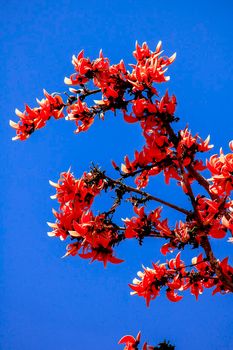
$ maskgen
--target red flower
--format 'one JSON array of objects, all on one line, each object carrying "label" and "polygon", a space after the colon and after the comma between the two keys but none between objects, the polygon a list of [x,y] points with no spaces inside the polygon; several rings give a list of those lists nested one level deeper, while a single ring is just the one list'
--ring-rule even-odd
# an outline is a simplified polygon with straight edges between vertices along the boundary
[{"label": "red flower", "polygon": [[144,207],[138,207],[134,206],[134,211],[138,216],[139,217],[135,217],[135,216],[130,219],[127,218],[123,220],[126,226],[125,235],[126,238],[142,238],[145,236],[153,236],[154,233],[157,226],[160,222],[159,220],[161,211],[161,208],[158,208],[153,211],[148,215],[146,215],[144,211]]},{"label": "red flower", "polygon": [[105,184],[101,178],[93,183],[93,175],[90,173],[84,173],[80,179],[75,179],[73,174],[70,171],[62,173],[58,183],[49,182],[56,190],[56,194],[52,198],[57,199],[60,204],[60,212],[53,211],[56,218],[56,222],[47,224],[54,230],[48,233],[49,236],[56,236],[65,239],[69,236],[78,241],[74,243],[70,243],[67,247],[67,252],[64,256],[78,254],[83,258],[89,258],[103,262],[105,267],[108,261],[115,264],[121,263],[123,260],[116,258],[114,255],[113,245],[118,239],[117,227],[107,220],[104,214],[96,216],[89,210],[96,195],[104,188]]},{"label": "red flower", "polygon": [[92,66],[89,58],[84,58],[84,50],[83,50],[79,52],[79,53],[76,58],[73,54],[72,59],[72,63],[77,73],[71,75],[70,78],[65,78],[64,81],[66,84],[71,85],[83,84],[87,83],[89,79],[86,76],[86,75],[90,70],[91,72]]},{"label": "red flower", "polygon": [[143,272],[139,271],[137,274],[138,276],[141,280],[135,278],[134,277],[133,284],[129,284],[130,288],[134,291],[129,294],[133,295],[137,294],[139,296],[143,296],[146,300],[146,305],[149,306],[151,300],[155,299],[159,294],[160,290],[160,285],[159,281],[164,278],[166,279],[167,270],[165,266],[165,264],[159,265],[157,264],[153,264],[153,269],[143,267]]},{"label": "red flower", "polygon": [[210,186],[210,190],[211,192],[220,196],[229,196],[233,188],[233,153],[225,155],[223,153],[222,148],[220,151],[220,157],[216,154],[212,156],[211,156],[209,161],[207,161],[207,167],[212,174],[212,177],[208,180],[212,183]]},{"label": "red flower", "polygon": [[44,127],[46,123],[52,116],[57,119],[64,117],[63,111],[64,105],[63,101],[60,95],[53,95],[48,94],[44,89],[44,94],[46,98],[41,100],[42,101],[37,100],[39,107],[31,109],[27,104],[24,112],[20,112],[17,108],[16,110],[16,114],[21,120],[17,123],[10,120],[10,126],[16,130],[16,135],[12,140],[19,140],[17,139],[23,140],[27,139],[35,130]]},{"label": "red flower", "polygon": [[159,57],[161,54],[161,42],[159,42],[154,52],[150,51],[147,44],[143,43],[141,48],[136,41],[136,51],[134,52],[134,56],[137,61],[137,65],[132,65],[133,69],[132,73],[131,73],[127,79],[129,83],[133,85],[134,90],[143,90],[147,87],[151,87],[153,82],[159,83],[168,81],[171,78],[167,76],[165,78],[165,73],[169,65],[175,60],[176,54],[173,55],[169,58],[163,57]]},{"label": "red flower", "polygon": [[197,207],[199,214],[202,220],[203,225],[206,226],[206,230],[208,231],[208,234],[214,238],[224,238],[226,234],[226,230],[225,226],[221,223],[221,218],[219,214],[219,208],[221,204],[221,202],[219,202],[203,197],[198,196],[196,200],[198,204]]},{"label": "red flower", "polygon": [[137,346],[138,346],[140,342],[141,332],[139,332],[136,337],[136,338],[130,335],[126,335],[121,338],[118,343],[119,344],[126,344],[124,348],[124,350],[134,350],[138,349]]},{"label": "red flower", "polygon": [[156,101],[157,107],[159,112],[162,113],[167,113],[171,115],[173,115],[175,111],[177,103],[175,95],[173,95],[170,97],[169,98],[168,91],[166,91],[165,95],[162,97],[160,101]]},{"label": "red flower", "polygon": [[78,129],[74,132],[76,133],[80,133],[79,132],[88,130],[90,127],[94,122],[94,115],[93,111],[90,111],[85,102],[81,102],[78,98],[77,102],[71,105],[67,108],[68,115],[65,120],[74,120]]}]

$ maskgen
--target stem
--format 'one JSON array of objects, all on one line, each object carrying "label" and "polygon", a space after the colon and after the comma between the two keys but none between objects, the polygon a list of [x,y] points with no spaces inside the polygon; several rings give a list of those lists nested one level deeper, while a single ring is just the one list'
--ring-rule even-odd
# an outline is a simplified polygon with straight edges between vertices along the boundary
[{"label": "stem", "polygon": [[143,196],[147,199],[156,201],[169,207],[186,215],[190,215],[190,211],[187,210],[176,205],[161,199],[152,195],[148,194],[148,193],[135,188],[128,185],[126,185],[122,183],[118,180],[115,180],[105,175],[104,175],[106,179],[110,181],[112,183],[118,185],[122,187],[128,192],[133,192],[139,194]]},{"label": "stem", "polygon": [[203,226],[202,219],[199,212],[197,208],[195,197],[193,193],[191,185],[189,181],[186,173],[182,164],[181,160],[179,158],[179,164],[180,168],[184,183],[186,187],[188,193],[187,193],[190,198],[193,208],[197,218],[197,220],[200,226]]},{"label": "stem", "polygon": [[142,171],[150,170],[155,167],[157,166],[166,165],[166,161],[163,160],[158,162],[154,161],[154,163],[142,166],[140,166],[140,168],[132,172],[128,173],[121,173],[121,178],[118,180],[124,179],[130,177],[132,177],[138,174],[144,172]]},{"label": "stem", "polygon": [[142,167],[144,168],[141,168],[130,173],[122,174],[121,179],[124,179],[129,177],[133,177],[138,174],[143,172],[144,171],[149,170],[156,166],[158,164],[151,164],[153,165],[147,165]]},{"label": "stem", "polygon": [[203,259],[203,260],[193,264],[185,265],[184,268],[191,267],[193,267],[197,265],[207,261],[207,259]]},{"label": "stem", "polygon": [[88,96],[96,93],[101,92],[101,89],[97,89],[93,90],[84,89],[84,93],[79,97],[84,98]]},{"label": "stem", "polygon": [[209,194],[212,200],[219,198],[218,197],[218,196],[210,192],[209,188],[209,184],[207,180],[200,174],[195,170],[191,164],[189,164],[186,168],[190,173],[197,181],[201,186],[205,188],[205,189]]}]

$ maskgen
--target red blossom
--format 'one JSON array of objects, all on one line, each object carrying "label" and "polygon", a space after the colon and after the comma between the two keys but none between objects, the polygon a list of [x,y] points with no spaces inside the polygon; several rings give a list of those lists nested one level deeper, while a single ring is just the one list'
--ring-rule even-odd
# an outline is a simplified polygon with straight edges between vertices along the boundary
[{"label": "red blossom", "polygon": [[87,106],[85,102],[81,102],[79,98],[74,104],[70,105],[67,109],[68,114],[66,118],[66,120],[74,120],[78,129],[74,132],[76,133],[80,133],[79,132],[88,130],[91,125],[93,124],[94,120],[94,116],[93,114]]},{"label": "red blossom", "polygon": [[164,76],[168,66],[175,60],[176,54],[174,54],[169,58],[164,57],[160,57],[161,53],[161,42],[159,42],[154,52],[149,50],[148,44],[143,43],[141,48],[136,41],[136,51],[133,53],[137,61],[137,65],[132,65],[133,69],[132,73],[129,76],[128,80],[133,86],[135,90],[144,90],[145,86],[150,88],[152,85],[152,83],[159,83],[168,81],[171,78],[168,76]]},{"label": "red blossom", "polygon": [[126,344],[124,348],[124,350],[134,350],[138,349],[137,346],[139,345],[141,336],[141,332],[139,332],[136,337],[136,338],[130,335],[126,335],[121,338],[118,343],[119,344]]},{"label": "red blossom", "polygon": [[208,234],[214,238],[224,238],[226,235],[226,231],[227,231],[225,227],[221,222],[221,217],[219,213],[219,208],[221,204],[221,201],[220,203],[215,200],[213,200],[203,197],[198,197],[197,200],[197,209],[198,211],[203,224],[208,232]]},{"label": "red blossom", "polygon": [[140,280],[136,278],[133,280],[133,284],[129,285],[132,290],[131,295],[135,295],[136,294],[145,298],[146,302],[146,305],[149,306],[151,300],[155,299],[160,293],[160,288],[167,283],[169,270],[167,270],[166,265],[167,264],[160,264],[162,265],[154,264],[153,265],[153,269],[143,267],[143,272],[140,271],[137,273],[138,277],[142,280]]},{"label": "red blossom", "polygon": [[156,104],[159,112],[162,113],[167,113],[171,115],[173,115],[175,112],[176,107],[177,103],[176,98],[173,94],[170,98],[167,90],[165,94],[161,99],[161,100],[156,101]]},{"label": "red blossom", "polygon": [[[233,267],[228,264],[228,257],[226,257],[219,264],[223,274],[224,274],[225,278],[231,282],[233,281]],[[214,295],[215,294],[219,292],[219,293],[224,294],[229,293],[230,291],[224,284],[221,280],[219,280],[212,294]]]},{"label": "red blossom", "polygon": [[63,111],[64,103],[60,95],[53,94],[55,96],[48,94],[44,89],[44,94],[46,98],[41,100],[42,101],[37,100],[39,107],[31,109],[27,104],[25,107],[25,111],[21,112],[16,108],[16,114],[20,119],[18,123],[10,121],[10,126],[16,130],[16,135],[12,140],[24,140],[28,138],[35,130],[44,127],[46,123],[52,116],[56,119],[63,118],[64,116]]},{"label": "red blossom", "polygon": [[134,210],[138,217],[135,217],[135,216],[130,219],[127,218],[123,220],[126,226],[125,235],[126,238],[142,238],[146,236],[152,236],[157,233],[155,232],[156,228],[160,221],[159,221],[161,210],[161,208],[158,208],[153,211],[148,215],[145,214],[144,207],[138,207],[134,206]]},{"label": "red blossom", "polygon": [[230,153],[226,155],[225,156],[222,150],[220,150],[220,157],[216,154],[210,157],[210,158],[207,162],[207,167],[211,173],[213,175],[212,176],[209,180],[211,184],[210,187],[210,191],[214,194],[216,194],[220,196],[229,196],[231,192],[233,189],[233,153]]},{"label": "red blossom", "polygon": [[49,182],[56,190],[56,194],[51,198],[57,199],[60,205],[60,212],[53,212],[57,220],[55,223],[47,223],[54,230],[49,232],[49,236],[56,236],[65,239],[69,236],[73,239],[77,239],[77,242],[68,244],[66,256],[79,254],[80,258],[102,261],[105,267],[108,261],[114,264],[120,263],[124,260],[115,257],[113,247],[118,238],[118,234],[117,227],[107,220],[105,214],[94,216],[90,209],[96,195],[98,195],[105,185],[104,181],[101,179],[91,185],[94,176],[90,173],[84,173],[80,179],[75,179],[72,173],[70,171],[62,173],[58,183]]}]

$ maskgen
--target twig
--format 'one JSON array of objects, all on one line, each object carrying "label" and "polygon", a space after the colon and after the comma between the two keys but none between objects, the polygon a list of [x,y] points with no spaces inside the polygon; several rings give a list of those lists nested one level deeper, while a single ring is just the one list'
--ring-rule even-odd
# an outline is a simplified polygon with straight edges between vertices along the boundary
[{"label": "twig", "polygon": [[112,183],[118,185],[122,187],[128,192],[133,192],[139,194],[143,196],[148,200],[153,200],[165,205],[186,215],[190,215],[190,211],[187,210],[169,202],[159,198],[147,193],[148,192],[142,191],[140,190],[125,184],[124,184],[118,180],[115,180],[111,178],[104,174],[105,179],[109,180]]}]

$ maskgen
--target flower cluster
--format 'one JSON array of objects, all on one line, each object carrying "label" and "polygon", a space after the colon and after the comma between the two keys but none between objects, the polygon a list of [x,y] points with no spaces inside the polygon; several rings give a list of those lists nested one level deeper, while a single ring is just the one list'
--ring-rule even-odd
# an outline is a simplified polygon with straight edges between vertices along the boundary
[{"label": "flower cluster", "polygon": [[51,197],[58,200],[60,207],[60,212],[53,211],[56,221],[55,223],[47,223],[53,230],[47,234],[52,237],[55,236],[63,240],[69,237],[74,241],[67,246],[67,252],[65,256],[78,254],[82,258],[102,261],[105,267],[108,261],[115,264],[124,261],[113,256],[113,246],[117,241],[118,237],[117,226],[113,225],[107,218],[105,214],[95,216],[90,209],[96,195],[98,195],[105,185],[104,181],[100,179],[98,182],[92,183],[92,173],[84,173],[80,179],[75,179],[72,173],[70,171],[62,173],[58,183],[50,182],[51,185],[56,188],[56,194]]},{"label": "flower cluster", "polygon": [[[124,261],[115,257],[115,246],[128,239],[137,239],[140,245],[146,237],[163,239],[161,252],[164,256],[174,251],[184,249],[189,245],[194,249],[203,249],[204,258],[201,254],[187,267],[180,259],[180,255],[163,264],[155,263],[152,268],[144,268],[132,285],[133,293],[145,297],[147,305],[159,295],[161,289],[165,287],[168,300],[177,301],[183,297],[177,293],[187,289],[197,297],[205,288],[216,287],[212,293],[233,291],[232,269],[228,263],[227,258],[220,261],[214,256],[211,245],[212,239],[224,239],[229,233],[233,234],[233,202],[230,197],[233,186],[233,153],[224,155],[222,150],[204,163],[200,153],[211,151],[210,137],[203,139],[197,134],[193,135],[187,127],[176,132],[172,125],[180,120],[176,115],[177,98],[167,92],[160,97],[156,86],[169,80],[166,71],[175,58],[175,54],[170,57],[163,56],[160,41],[153,52],[145,42],[141,46],[137,43],[133,53],[136,63],[130,65],[131,69],[127,70],[123,60],[116,64],[111,64],[108,58],[100,50],[99,57],[93,60],[85,56],[83,49],[77,56],[73,56],[72,61],[75,72],[65,79],[65,83],[71,86],[65,103],[59,93],[50,94],[44,92],[46,98],[38,102],[40,106],[32,109],[26,105],[24,113],[16,111],[20,119],[18,123],[10,122],[11,126],[16,129],[16,139],[25,140],[37,129],[42,128],[51,117],[58,119],[63,117],[76,123],[76,133],[88,130],[97,116],[103,120],[107,112],[121,112],[126,123],[139,123],[145,143],[140,151],[136,149],[132,160],[126,155],[120,167],[113,161],[113,166],[120,176],[116,179],[108,177],[105,172],[95,168],[76,179],[70,171],[62,173],[57,183],[50,182],[56,188],[56,194],[51,197],[58,200],[59,211],[52,210],[57,221],[48,225],[53,229],[48,235],[58,237],[63,240],[70,239],[65,255],[80,256],[81,258],[102,261],[105,267],[107,262],[118,263]],[[148,185],[150,178],[163,173],[166,186],[174,179],[187,199],[187,208],[178,206],[171,201],[166,201],[144,190]],[[103,191],[114,193],[114,202],[107,212],[95,214],[92,209],[93,200]],[[161,206],[149,211],[146,207],[148,201],[154,201],[171,208],[183,215],[175,224],[170,224],[167,218],[161,218]],[[125,218],[120,224],[114,221],[117,208],[121,205],[123,200],[132,204],[135,214],[130,218]],[[195,182],[199,184],[204,193],[197,193]],[[210,178],[206,179],[203,175],[203,171],[211,173]],[[92,95],[98,96],[89,104]],[[233,152],[233,141],[229,147]],[[232,236],[228,241],[233,242]]]},{"label": "flower cluster", "polygon": [[[99,115],[101,119],[108,110],[121,110],[125,118],[130,123],[135,118],[126,115],[127,109],[133,108],[137,119],[143,115],[142,107],[144,112],[155,113],[155,111],[174,113],[175,104],[175,97],[169,98],[167,94],[161,101],[149,104],[147,99],[140,95],[144,91],[151,96],[158,93],[152,83],[159,83],[167,81],[169,78],[164,75],[167,68],[175,59],[175,54],[169,58],[161,56],[161,41],[154,51],[149,50],[148,44],[144,43],[141,48],[136,42],[136,50],[133,54],[137,61],[136,65],[132,65],[132,72],[126,70],[123,60],[116,64],[111,65],[109,59],[104,56],[101,50],[98,58],[92,61],[88,58],[84,57],[84,49],[76,56],[72,56],[72,61],[75,71],[69,78],[65,78],[65,84],[75,86],[79,85],[80,89],[69,88],[73,95],[69,95],[65,104],[59,94],[54,94],[50,95],[45,92],[46,99],[38,102],[40,106],[32,109],[26,105],[26,111],[22,113],[16,110],[16,114],[20,117],[19,123],[11,122],[10,125],[16,129],[17,136],[14,139],[26,140],[36,129],[43,127],[48,119],[53,116],[57,119],[65,116],[65,112],[62,108],[67,107],[67,120],[74,120],[77,126],[76,132],[85,131],[93,124],[95,115]],[[102,93],[102,100],[94,100],[94,105],[89,108],[83,100],[88,96],[98,92]],[[99,89],[95,90],[89,90],[86,85],[91,82]],[[136,96],[134,100],[126,98],[133,95]],[[144,103],[144,107],[140,106]]]},{"label": "flower cluster", "polygon": [[[190,289],[190,293],[194,295],[198,300],[198,296],[203,292],[204,288],[210,288],[215,287],[213,294],[219,292],[224,293],[228,293],[230,290],[226,288],[216,275],[210,265],[210,263],[203,258],[202,254],[192,259],[192,264],[188,265],[193,269],[188,269],[180,258],[180,253],[178,253],[176,257],[163,264],[155,263],[152,264],[153,268],[143,267],[143,271],[139,271],[137,275],[141,279],[135,278],[132,284],[129,285],[132,290],[131,295],[135,295],[136,294],[145,298],[147,307],[149,305],[151,300],[155,299],[159,295],[162,288],[166,288],[166,295],[169,300],[173,302],[180,301],[183,297],[177,292]],[[228,264],[228,260],[224,259],[219,265],[223,272],[227,277],[232,278],[233,274],[233,269]]]},{"label": "flower cluster", "polygon": [[[160,41],[154,52],[150,50],[147,44],[143,43],[142,47],[136,43],[136,50],[133,54],[137,61],[137,65],[130,65],[134,68],[131,73],[126,70],[123,60],[121,60],[119,64],[114,65],[110,65],[109,59],[104,56],[101,50],[98,58],[92,61],[88,58],[85,58],[83,49],[76,57],[73,55],[72,60],[76,73],[72,74],[69,78],[65,78],[65,83],[69,85],[79,85],[87,83],[92,78],[94,85],[100,88],[104,97],[111,100],[122,99],[126,89],[133,89],[134,92],[152,88],[152,83],[162,83],[170,79],[164,75],[168,67],[174,60],[176,56],[175,54],[169,58],[161,57],[161,43]],[[152,89],[152,93],[156,93],[156,89]]]},{"label": "flower cluster", "polygon": [[[210,158],[207,162],[207,167],[213,176],[209,180],[211,183],[210,190],[213,194],[217,194],[219,196],[229,196],[233,188],[233,153],[226,154],[225,156],[221,148],[220,153],[220,157],[216,154],[210,157]],[[233,152],[233,141],[231,141],[229,145],[232,152]]]},{"label": "flower cluster", "polygon": [[[151,52],[147,44],[144,42],[141,48],[136,41],[136,49],[133,54],[137,61],[137,65],[132,65],[133,69],[132,73],[130,75],[130,81],[134,86],[136,90],[144,90],[146,86],[149,90],[153,83],[160,83],[168,81],[170,78],[169,76],[165,76],[165,72],[167,71],[167,67],[175,60],[177,54],[173,54],[170,58],[164,57],[160,57],[161,53],[161,48],[162,44],[160,40],[154,52]],[[156,90],[152,90],[154,94]]]},{"label": "flower cluster", "polygon": [[84,58],[84,49],[76,56],[78,57],[72,56],[72,63],[74,66],[76,73],[72,74],[69,78],[65,78],[65,83],[69,85],[82,85],[86,83],[90,80],[93,80],[94,85],[100,88],[105,98],[114,99],[118,98],[121,94],[122,97],[122,87],[124,87],[126,81],[125,77],[127,74],[123,61],[116,65],[110,65],[109,59],[105,58],[101,50],[99,54],[99,58],[92,61],[88,58]]},{"label": "flower cluster", "polygon": [[123,220],[126,226],[125,235],[126,238],[136,238],[141,239],[147,236],[152,236],[157,234],[156,229],[156,228],[160,221],[159,221],[161,210],[161,208],[158,208],[150,213],[151,214],[147,215],[145,213],[144,207],[138,207],[134,206],[134,210],[138,217],[131,217],[131,219],[127,218]]},{"label": "flower cluster", "polygon": [[46,122],[52,117],[56,119],[63,118],[64,116],[63,111],[64,103],[60,95],[55,94],[51,95],[44,90],[44,94],[46,98],[41,100],[42,101],[37,100],[39,107],[31,109],[27,104],[25,107],[25,111],[21,112],[16,108],[16,114],[20,119],[18,123],[10,121],[10,126],[16,130],[16,135],[12,140],[24,140],[28,138],[34,131],[41,128],[45,126]]},{"label": "flower cluster", "polygon": [[76,133],[88,130],[89,127],[93,124],[94,120],[94,116],[92,111],[88,108],[86,103],[81,101],[82,100],[78,99],[77,102],[74,103],[67,108],[68,116],[67,114],[66,120],[71,120],[75,121],[77,128],[78,129],[74,132]]},{"label": "flower cluster", "polygon": [[214,238],[223,238],[225,237],[227,232],[227,228],[222,224],[221,219],[221,212],[220,208],[222,205],[222,203],[215,200],[212,200],[207,198],[203,196],[203,197],[198,196],[196,200],[197,202],[197,209],[203,225],[202,231],[202,235],[206,233],[206,230],[210,236]]}]

